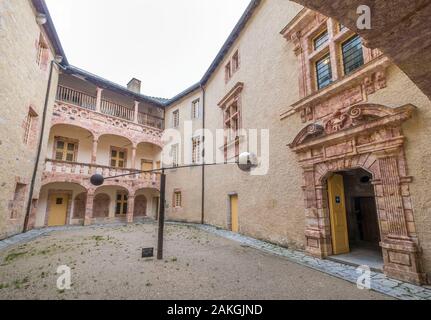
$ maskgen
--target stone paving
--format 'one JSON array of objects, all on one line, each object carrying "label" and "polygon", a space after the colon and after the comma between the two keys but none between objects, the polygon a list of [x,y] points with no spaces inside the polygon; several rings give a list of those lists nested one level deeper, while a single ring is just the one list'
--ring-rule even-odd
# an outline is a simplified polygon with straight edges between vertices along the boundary
[{"label": "stone paving", "polygon": [[[290,261],[313,269],[350,282],[356,285],[359,274],[356,267],[351,266],[336,262],[327,260],[323,260],[309,256],[302,252],[285,248],[266,242],[207,225],[202,225],[175,223],[169,223],[172,224],[187,225],[237,242],[242,245],[246,246],[285,258]],[[382,293],[395,298],[405,300],[431,300],[431,289],[418,286],[397,280],[388,278],[382,273],[371,271],[371,289],[377,292]],[[17,235],[7,239],[0,241],[0,251],[15,245],[25,243],[55,231],[69,230],[79,228],[90,228],[95,226],[86,227],[66,226],[32,230],[26,233]],[[114,227],[123,224],[113,224],[105,227]]]}]

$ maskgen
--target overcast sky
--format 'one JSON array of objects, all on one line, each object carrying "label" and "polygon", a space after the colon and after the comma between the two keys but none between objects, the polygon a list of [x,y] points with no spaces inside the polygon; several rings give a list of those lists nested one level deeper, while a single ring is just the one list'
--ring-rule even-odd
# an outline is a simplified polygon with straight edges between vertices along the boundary
[{"label": "overcast sky", "polygon": [[122,85],[126,85],[133,76],[142,81],[142,94],[170,98],[200,80],[251,0],[46,0],[60,38],[70,64],[84,69]]}]

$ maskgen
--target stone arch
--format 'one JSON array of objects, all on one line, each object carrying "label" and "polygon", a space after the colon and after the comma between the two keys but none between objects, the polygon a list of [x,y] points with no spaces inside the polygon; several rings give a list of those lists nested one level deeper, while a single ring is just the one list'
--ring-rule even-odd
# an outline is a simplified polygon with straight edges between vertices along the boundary
[{"label": "stone arch", "polygon": [[84,192],[76,196],[74,200],[74,205],[73,218],[76,219],[83,219],[85,218],[86,204],[87,198],[87,194],[88,193]]},{"label": "stone arch", "polygon": [[96,218],[105,218],[109,217],[109,213],[111,200],[109,196],[110,195],[108,195],[104,193],[101,193],[94,196],[93,209],[93,217]]},{"label": "stone arch", "polygon": [[147,216],[147,205],[148,203],[147,199],[145,195],[142,194],[135,197],[134,212],[134,216],[137,217]]},{"label": "stone arch", "polygon": [[54,117],[52,121],[50,131],[51,131],[56,127],[61,125],[78,128],[86,131],[91,134],[91,136],[94,138],[92,139],[97,138],[98,135],[97,134],[92,127],[92,126],[85,124],[87,123],[79,122],[71,124],[70,122],[65,119],[62,119]]}]

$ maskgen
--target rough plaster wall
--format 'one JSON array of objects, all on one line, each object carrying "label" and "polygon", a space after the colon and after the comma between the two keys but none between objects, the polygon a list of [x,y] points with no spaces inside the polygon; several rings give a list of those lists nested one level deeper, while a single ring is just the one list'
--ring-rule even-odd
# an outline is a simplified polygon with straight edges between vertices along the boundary
[{"label": "rough plaster wall", "polygon": [[299,91],[298,86],[297,61],[290,44],[279,34],[283,27],[302,9],[295,4],[281,0],[263,1],[263,2],[227,57],[230,58],[235,50],[239,50],[241,65],[239,70],[226,85],[224,79],[224,68],[226,59],[207,85],[207,127],[213,130],[223,128],[221,111],[217,104],[238,81],[244,82],[244,89],[241,96],[242,104],[242,127],[248,129],[270,129],[270,169],[266,176],[251,176],[241,172],[235,166],[206,168],[205,215],[205,222],[227,228],[228,221],[228,193],[239,193],[239,220],[240,232],[255,237],[286,245],[292,244],[301,247],[303,243],[305,225],[302,187],[302,175],[294,155],[287,146],[304,125],[296,118],[281,122],[279,116],[281,108],[291,104],[297,100]]},{"label": "rough plaster wall", "polygon": [[392,107],[398,107],[409,103],[414,105],[418,108],[412,119],[406,122],[403,126],[403,131],[406,138],[406,144],[405,149],[409,173],[408,174],[413,177],[413,182],[410,187],[413,204],[414,215],[418,236],[423,252],[425,271],[430,274],[431,270],[431,196],[429,189],[429,181],[431,181],[431,146],[430,142],[431,130],[431,102],[401,70],[397,66],[393,66],[388,69],[387,88],[381,90],[370,96],[370,102],[377,103]]},{"label": "rough plaster wall", "polygon": [[[39,39],[40,29],[36,23],[34,13],[29,1],[19,0],[16,1],[1,1],[0,6],[1,25],[0,30],[0,100],[2,104],[0,110],[0,213],[0,239],[22,231],[25,213],[20,211],[18,220],[13,221],[9,220],[9,202],[13,199],[15,188],[16,177],[20,177],[30,182],[34,166],[36,152],[35,148],[30,148],[24,144],[22,139],[24,132],[22,125],[31,104],[38,114],[38,127],[40,128],[48,79],[49,70],[41,70],[36,61],[36,43]],[[50,125],[50,121],[58,76],[55,71],[53,79],[48,112],[47,123],[41,159],[45,158],[46,148]],[[40,174],[44,164],[41,160],[34,197],[38,196],[40,185]]]},{"label": "rough plaster wall", "polygon": [[[185,168],[167,172],[166,200],[168,205],[166,212],[168,220],[195,222],[197,223],[201,221],[202,185],[202,168]],[[202,128],[202,113],[200,111],[200,119],[196,119],[192,120],[191,113],[192,102],[199,98],[201,99],[200,110],[202,111],[202,99],[200,90],[199,89],[166,110],[166,128],[172,128],[172,115],[175,110],[180,110],[180,126],[178,129],[182,137],[184,137],[184,121],[192,121],[193,132]],[[181,190],[182,194],[182,209],[172,209],[173,195],[175,189]],[[170,167],[172,163],[165,163],[164,167]]]}]

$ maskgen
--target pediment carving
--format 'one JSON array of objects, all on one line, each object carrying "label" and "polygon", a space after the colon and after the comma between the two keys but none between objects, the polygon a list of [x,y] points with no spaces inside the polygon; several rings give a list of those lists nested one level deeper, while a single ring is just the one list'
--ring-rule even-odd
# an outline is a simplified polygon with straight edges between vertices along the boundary
[{"label": "pediment carving", "polygon": [[[289,146],[294,149],[308,142],[320,138],[324,139],[322,143],[331,141],[333,136],[338,133],[346,133],[353,128],[358,128],[354,134],[358,136],[372,126],[374,130],[378,130],[386,125],[393,123],[397,124],[410,118],[415,107],[412,105],[407,105],[397,108],[393,108],[376,104],[358,104],[346,109],[339,109],[325,119],[323,123],[319,122],[308,125],[298,133],[294,140]],[[339,135],[336,139],[340,140]]]}]

